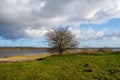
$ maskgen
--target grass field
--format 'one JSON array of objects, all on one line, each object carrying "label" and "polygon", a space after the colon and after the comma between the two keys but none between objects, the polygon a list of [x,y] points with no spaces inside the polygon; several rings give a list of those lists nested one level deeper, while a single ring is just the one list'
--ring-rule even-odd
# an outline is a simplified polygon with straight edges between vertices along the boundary
[{"label": "grass field", "polygon": [[8,63],[2,62],[0,64],[0,80],[120,80],[120,54],[116,54],[111,53],[113,54],[84,54],[66,55],[57,55],[48,57],[44,59],[36,60],[28,62],[13,63],[7,62]]}]

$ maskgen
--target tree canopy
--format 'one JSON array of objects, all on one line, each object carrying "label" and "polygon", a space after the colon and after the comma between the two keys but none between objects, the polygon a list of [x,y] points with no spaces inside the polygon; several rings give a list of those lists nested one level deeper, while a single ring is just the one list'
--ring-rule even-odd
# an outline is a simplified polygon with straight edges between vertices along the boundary
[{"label": "tree canopy", "polygon": [[61,27],[57,28],[53,28],[53,29],[48,31],[45,36],[46,36],[46,42],[47,40],[49,47],[50,45],[50,51],[57,52],[60,54],[66,50],[74,48],[77,48],[78,44],[79,44],[77,40],[76,39],[75,34],[72,33],[69,29],[69,27],[65,28],[66,27]]}]

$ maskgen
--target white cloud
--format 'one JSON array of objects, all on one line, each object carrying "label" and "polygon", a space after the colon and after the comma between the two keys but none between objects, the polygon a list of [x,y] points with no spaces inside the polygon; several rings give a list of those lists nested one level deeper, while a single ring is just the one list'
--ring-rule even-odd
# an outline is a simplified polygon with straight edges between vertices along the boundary
[{"label": "white cloud", "polygon": [[[38,31],[41,30],[45,25],[45,29],[50,28],[52,24],[56,26],[64,24],[65,25],[73,25],[75,26],[82,23],[95,23],[93,24],[104,22],[109,20],[113,18],[120,18],[120,0],[0,0],[0,23],[7,24],[11,24],[12,26],[3,27],[6,28],[10,27],[17,30],[18,25],[21,26],[20,29],[22,33],[24,32],[26,36],[24,37],[29,37],[31,38],[38,37],[38,35],[40,35],[44,33],[43,31]],[[93,36],[94,35],[101,37],[104,35],[102,32],[98,32],[98,33],[91,30],[88,30],[88,33],[85,34],[89,34],[90,31],[91,32]],[[20,33],[14,32],[9,32],[13,35],[10,36],[12,36],[15,34],[21,34],[20,31],[18,32]],[[78,34],[80,31],[76,29],[74,29]],[[91,35],[85,35],[89,38],[91,38]],[[9,38],[8,36],[2,35],[4,37]],[[14,26],[15,28],[12,27]],[[18,36],[17,37],[18,39]],[[21,36],[20,37],[21,39]]]},{"label": "white cloud", "polygon": [[27,36],[31,38],[35,38],[43,36],[47,31],[45,28],[37,29],[33,29],[29,28],[25,30],[26,37]]},{"label": "white cloud", "polygon": [[107,30],[105,29],[99,30],[101,31],[96,31],[91,28],[87,29],[85,29],[81,30],[80,37],[81,40],[95,40],[93,39],[97,40],[95,39],[100,39],[104,38],[105,35]]}]

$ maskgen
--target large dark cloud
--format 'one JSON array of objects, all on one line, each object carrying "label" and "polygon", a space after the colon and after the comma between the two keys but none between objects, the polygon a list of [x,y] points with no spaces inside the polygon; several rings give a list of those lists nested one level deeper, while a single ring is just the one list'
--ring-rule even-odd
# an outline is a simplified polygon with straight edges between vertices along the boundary
[{"label": "large dark cloud", "polygon": [[23,38],[27,37],[24,32],[24,30],[25,28],[18,25],[19,26],[15,25],[12,25],[8,24],[10,25],[4,24],[0,24],[0,36],[4,37],[2,38],[10,39],[14,39]]}]

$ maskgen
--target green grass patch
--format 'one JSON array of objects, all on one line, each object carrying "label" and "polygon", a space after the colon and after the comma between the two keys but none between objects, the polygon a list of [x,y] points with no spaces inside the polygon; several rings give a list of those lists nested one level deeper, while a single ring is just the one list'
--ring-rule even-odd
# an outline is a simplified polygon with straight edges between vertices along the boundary
[{"label": "green grass patch", "polygon": [[37,60],[28,62],[14,63],[9,63],[11,62],[5,63],[0,63],[0,80],[120,80],[120,54],[113,54],[109,53],[111,54],[81,54],[63,55],[56,55],[48,57],[42,60]]}]

